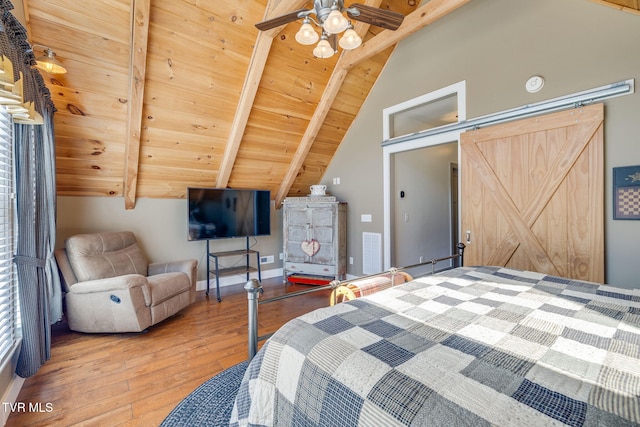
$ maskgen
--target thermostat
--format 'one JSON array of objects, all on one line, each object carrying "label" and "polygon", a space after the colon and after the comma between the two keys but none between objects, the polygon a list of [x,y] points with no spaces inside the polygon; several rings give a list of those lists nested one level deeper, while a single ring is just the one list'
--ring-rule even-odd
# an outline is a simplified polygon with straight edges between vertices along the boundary
[{"label": "thermostat", "polygon": [[526,90],[530,93],[538,92],[544,85],[544,81],[543,77],[539,76],[533,76],[527,80],[526,85]]}]

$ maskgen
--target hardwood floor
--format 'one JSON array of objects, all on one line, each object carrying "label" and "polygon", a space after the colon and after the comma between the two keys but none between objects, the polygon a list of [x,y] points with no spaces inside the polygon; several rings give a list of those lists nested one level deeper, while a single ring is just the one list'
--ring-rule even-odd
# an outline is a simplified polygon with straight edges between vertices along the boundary
[{"label": "hardwood floor", "polygon": [[[24,402],[26,407],[38,405],[42,411],[21,411],[12,413],[5,426],[158,426],[176,405],[203,382],[225,369],[247,359],[247,297],[242,285],[221,288],[222,302],[217,302],[214,289],[208,298],[203,291],[198,292],[196,302],[173,317],[150,328],[143,334],[83,334],[70,331],[63,321],[53,326],[51,358],[33,377],[27,378],[16,402]],[[259,306],[260,336],[272,332],[287,321],[299,315],[320,307],[328,306],[330,289]],[[263,299],[290,292],[309,288],[305,286],[284,286],[281,278],[263,281],[264,292]]]}]

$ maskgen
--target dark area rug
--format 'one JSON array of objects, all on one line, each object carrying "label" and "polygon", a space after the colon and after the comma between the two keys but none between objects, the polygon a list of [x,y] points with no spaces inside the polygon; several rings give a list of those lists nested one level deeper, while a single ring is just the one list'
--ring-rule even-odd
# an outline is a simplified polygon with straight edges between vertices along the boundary
[{"label": "dark area rug", "polygon": [[162,423],[160,427],[169,427],[228,426],[234,402],[242,379],[247,367],[246,360],[223,371],[201,385],[175,407]]}]

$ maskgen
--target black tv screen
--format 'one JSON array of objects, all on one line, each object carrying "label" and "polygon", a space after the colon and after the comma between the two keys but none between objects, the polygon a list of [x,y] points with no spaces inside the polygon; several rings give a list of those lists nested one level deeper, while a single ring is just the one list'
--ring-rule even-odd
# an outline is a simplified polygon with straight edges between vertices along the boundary
[{"label": "black tv screen", "polygon": [[188,240],[203,240],[255,236],[270,235],[270,190],[204,188],[188,188],[187,192],[188,206]]}]

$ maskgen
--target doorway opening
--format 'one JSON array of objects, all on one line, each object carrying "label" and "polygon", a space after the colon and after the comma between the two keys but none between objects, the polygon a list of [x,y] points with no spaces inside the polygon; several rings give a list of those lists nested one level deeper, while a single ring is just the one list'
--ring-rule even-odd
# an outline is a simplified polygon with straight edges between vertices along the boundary
[{"label": "doorway opening", "polygon": [[[435,258],[445,257],[451,254],[455,247],[454,242],[458,233],[457,220],[458,191],[457,172],[458,145],[456,141],[393,154],[392,239],[393,237],[392,265],[400,267],[425,262]],[[451,264],[441,263],[436,268],[446,267]]]},{"label": "doorway opening", "polygon": [[459,212],[458,171],[458,163],[450,163],[450,211],[451,243],[451,254],[457,247],[458,242],[460,242],[459,237],[459,230],[458,226],[459,222]]},{"label": "doorway opening", "polygon": [[[458,206],[458,188],[459,139],[461,130],[436,132],[427,136],[419,137],[419,129],[424,126],[428,129],[446,128],[454,118],[458,122],[466,120],[465,82],[463,81],[384,110],[384,141],[395,142],[383,145],[384,217],[384,269],[407,266],[452,254],[459,235]],[[406,130],[418,133],[412,138],[407,138]],[[436,267],[441,268],[449,266],[443,263]],[[446,116],[445,123],[440,120]]]}]

